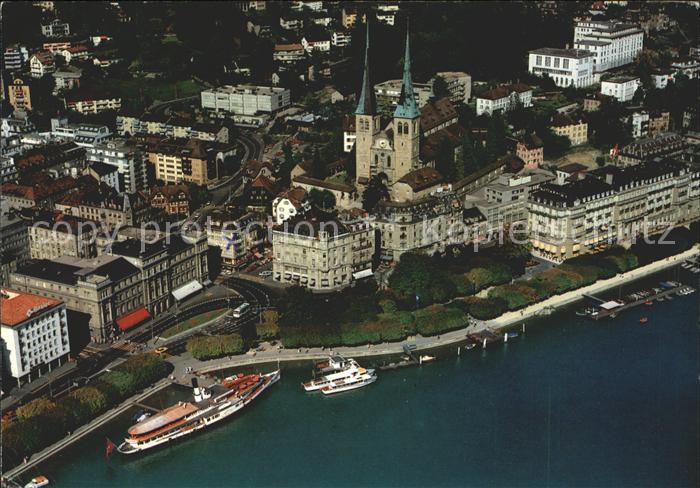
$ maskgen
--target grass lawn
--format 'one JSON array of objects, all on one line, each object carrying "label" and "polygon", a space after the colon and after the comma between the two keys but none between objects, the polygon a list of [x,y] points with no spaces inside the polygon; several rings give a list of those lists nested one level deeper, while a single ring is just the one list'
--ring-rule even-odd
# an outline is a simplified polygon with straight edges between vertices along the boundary
[{"label": "grass lawn", "polygon": [[219,309],[204,313],[184,321],[179,324],[165,330],[160,336],[167,339],[177,334],[195,327],[221,316],[226,313],[229,309]]},{"label": "grass lawn", "polygon": [[196,95],[200,93],[206,86],[192,80],[180,80],[175,83],[168,81],[148,79],[141,77],[126,80],[114,79],[108,79],[104,81],[104,88],[109,91],[117,94],[125,99],[138,100],[142,94],[154,100],[164,101]]}]

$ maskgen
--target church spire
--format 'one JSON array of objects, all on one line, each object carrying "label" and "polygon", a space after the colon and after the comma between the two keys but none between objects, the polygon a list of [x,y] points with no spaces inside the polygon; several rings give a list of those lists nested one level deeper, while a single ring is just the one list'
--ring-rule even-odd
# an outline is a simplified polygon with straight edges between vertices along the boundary
[{"label": "church spire", "polygon": [[355,114],[358,115],[375,115],[376,107],[374,88],[370,82],[369,63],[369,19],[366,22],[366,42],[365,51],[364,72],[360,96]]},{"label": "church spire", "polygon": [[394,117],[403,118],[414,118],[419,117],[419,113],[412,84],[411,71],[410,43],[409,39],[410,35],[410,30],[407,20],[407,26],[405,50],[403,76],[401,94],[396,108],[394,112]]}]

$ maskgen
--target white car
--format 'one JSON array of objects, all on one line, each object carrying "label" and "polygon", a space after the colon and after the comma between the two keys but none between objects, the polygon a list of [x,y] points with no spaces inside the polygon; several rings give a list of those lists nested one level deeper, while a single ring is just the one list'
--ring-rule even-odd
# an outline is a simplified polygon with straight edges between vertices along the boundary
[{"label": "white car", "polygon": [[265,271],[261,271],[259,274],[259,276],[263,277],[267,277],[272,275],[272,271],[266,270]]}]

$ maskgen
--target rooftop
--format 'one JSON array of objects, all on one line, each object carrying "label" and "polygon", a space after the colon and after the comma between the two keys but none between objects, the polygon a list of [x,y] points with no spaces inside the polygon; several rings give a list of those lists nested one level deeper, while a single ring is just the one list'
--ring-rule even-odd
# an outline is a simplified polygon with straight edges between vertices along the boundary
[{"label": "rooftop", "polygon": [[397,181],[409,185],[414,192],[418,192],[424,190],[440,183],[443,181],[443,176],[436,170],[430,167],[423,167],[410,172]]},{"label": "rooftop", "polygon": [[13,327],[18,325],[32,317],[51,309],[61,304],[61,301],[46,297],[14,290],[3,288],[0,292],[0,321],[3,326]]},{"label": "rooftop", "polygon": [[559,57],[577,59],[581,59],[595,56],[590,51],[577,49],[573,49],[553,48],[545,47],[530,51],[530,54],[536,54]]}]

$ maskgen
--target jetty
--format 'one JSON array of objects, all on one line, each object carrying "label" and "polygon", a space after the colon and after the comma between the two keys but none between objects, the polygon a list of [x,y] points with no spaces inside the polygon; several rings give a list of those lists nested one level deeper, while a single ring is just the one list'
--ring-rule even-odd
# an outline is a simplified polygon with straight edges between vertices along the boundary
[{"label": "jetty", "polygon": [[659,299],[664,299],[668,296],[677,294],[682,289],[686,287],[682,284],[674,283],[670,286],[666,286],[662,291],[627,302],[622,302],[615,300],[607,302],[601,303],[600,308],[596,313],[591,314],[591,318],[598,320],[610,317],[615,318],[619,313],[644,304],[650,304]]}]

